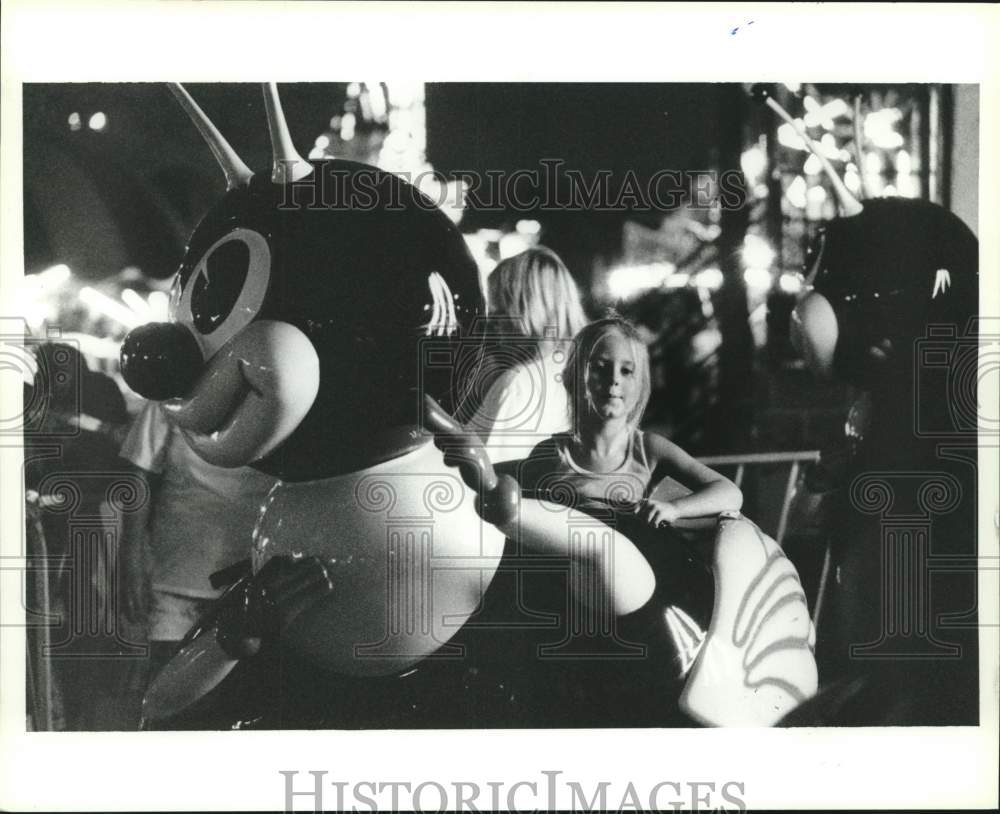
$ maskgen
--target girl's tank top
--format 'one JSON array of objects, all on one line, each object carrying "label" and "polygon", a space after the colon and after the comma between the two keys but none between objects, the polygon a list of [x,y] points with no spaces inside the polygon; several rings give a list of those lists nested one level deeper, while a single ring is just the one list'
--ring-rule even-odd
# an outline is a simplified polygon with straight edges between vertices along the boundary
[{"label": "girl's tank top", "polygon": [[565,434],[554,436],[556,450],[559,460],[551,482],[545,485],[551,497],[561,503],[582,508],[606,508],[610,506],[620,511],[631,509],[648,496],[652,477],[652,472],[647,458],[643,433],[635,429],[630,436],[625,458],[621,466],[610,472],[599,473],[586,470],[574,460],[571,452],[572,436]]}]

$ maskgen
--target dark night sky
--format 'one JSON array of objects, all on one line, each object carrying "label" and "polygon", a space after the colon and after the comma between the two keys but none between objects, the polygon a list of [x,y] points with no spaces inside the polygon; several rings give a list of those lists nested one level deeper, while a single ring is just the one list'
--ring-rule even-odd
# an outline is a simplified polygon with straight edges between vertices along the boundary
[{"label": "dark night sky", "polygon": [[[463,170],[513,172],[519,169],[543,171],[542,159],[561,159],[566,169],[579,170],[585,179],[593,179],[601,169],[612,172],[611,188],[631,170],[642,184],[662,169],[693,170],[715,166],[711,151],[720,117],[720,85],[688,84],[445,83],[427,86],[428,157],[438,170],[449,173]],[[572,269],[586,268],[595,254],[614,252],[619,244],[624,213],[560,210],[529,214],[543,223],[545,241],[565,258]],[[464,226],[512,227],[517,214],[481,214],[466,210]]]},{"label": "dark night sky", "polygon": [[[28,84],[24,88],[26,208],[25,241],[29,270],[59,259],[95,278],[118,270],[126,260],[159,277],[173,272],[189,232],[223,187],[222,178],[202,140],[162,84]],[[721,111],[718,84],[536,84],[445,83],[427,85],[427,158],[440,172],[541,170],[541,159],[558,159],[590,179],[599,170],[609,170],[617,180],[630,170],[642,182],[661,169],[693,170],[711,167]],[[259,84],[190,84],[188,89],[251,167],[269,165],[269,144]],[[546,229],[545,239],[580,263],[597,253],[613,251],[620,234],[623,214],[557,211],[534,214]],[[282,101],[291,130],[302,153],[341,108],[346,83],[282,84]],[[530,213],[467,213],[465,228],[507,226]],[[65,210],[61,228],[72,237],[52,246],[53,207]],[[86,121],[97,109],[108,114],[108,126],[101,134],[88,131]],[[70,133],[66,119],[74,110],[82,115],[84,128]],[[120,233],[114,242],[101,239],[107,229]]]},{"label": "dark night sky", "polygon": [[707,149],[718,113],[716,86],[700,84],[587,84],[445,83],[427,87],[428,151],[432,163],[443,171],[490,168],[506,170],[536,166],[541,158],[559,158],[588,174],[604,168],[620,173],[632,168],[641,178],[663,168],[686,169],[703,166],[708,159]]}]

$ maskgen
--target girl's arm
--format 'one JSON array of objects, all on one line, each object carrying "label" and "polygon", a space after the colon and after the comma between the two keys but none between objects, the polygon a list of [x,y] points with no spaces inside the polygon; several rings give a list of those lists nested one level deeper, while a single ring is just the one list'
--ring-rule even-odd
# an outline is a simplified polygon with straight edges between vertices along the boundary
[{"label": "girl's arm", "polygon": [[[655,587],[655,579],[651,567],[633,543],[611,527],[597,521],[585,528],[569,523],[570,508],[521,497],[521,487],[514,478],[506,474],[498,477],[485,451],[479,445],[470,445],[466,431],[429,396],[425,395],[425,426],[435,434],[435,441],[444,453],[445,464],[459,468],[463,481],[479,494],[478,511],[485,520],[538,554],[566,556],[588,566],[586,575],[574,581],[573,589],[581,601],[595,608],[611,607],[617,616],[634,612],[648,601]],[[519,470],[534,487],[540,478],[552,471],[557,460],[551,439],[538,445]]]},{"label": "girl's arm", "polygon": [[647,602],[655,587],[655,579],[651,567],[635,545],[621,533],[596,519],[591,523],[569,522],[574,510],[550,502],[536,492],[550,474],[557,473],[560,460],[555,439],[551,438],[539,443],[517,470],[517,480],[522,490],[533,497],[522,496],[516,513],[505,522],[497,523],[497,527],[506,535],[534,554],[574,559],[584,567],[573,586],[574,593],[584,604],[597,609],[611,607],[617,616],[631,613]]},{"label": "girl's arm", "polygon": [[645,439],[647,455],[653,472],[653,484],[657,483],[666,476],[670,476],[691,490],[691,494],[668,502],[647,500],[643,510],[654,525],[661,521],[672,522],[678,519],[711,516],[726,511],[737,511],[741,508],[743,500],[742,492],[733,482],[693,458],[677,445],[654,433],[645,433]]}]

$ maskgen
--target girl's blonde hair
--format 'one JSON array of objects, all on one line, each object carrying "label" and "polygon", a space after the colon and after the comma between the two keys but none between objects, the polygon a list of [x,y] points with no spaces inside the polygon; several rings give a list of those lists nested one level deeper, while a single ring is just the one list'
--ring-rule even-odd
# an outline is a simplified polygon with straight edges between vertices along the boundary
[{"label": "girl's blonde hair", "polygon": [[546,338],[571,339],[586,323],[579,291],[568,269],[556,253],[539,245],[500,262],[488,278],[489,311],[492,316],[504,319],[515,334],[536,339]]},{"label": "girl's blonde hair", "polygon": [[584,402],[589,410],[595,409],[592,396],[587,385],[594,350],[601,340],[611,333],[617,332],[629,342],[639,378],[639,392],[636,404],[626,419],[629,428],[634,429],[638,427],[650,398],[651,388],[650,362],[647,347],[631,322],[615,313],[584,326],[575,338],[562,376],[563,384],[567,392],[575,432],[579,433],[580,421],[579,407]]}]

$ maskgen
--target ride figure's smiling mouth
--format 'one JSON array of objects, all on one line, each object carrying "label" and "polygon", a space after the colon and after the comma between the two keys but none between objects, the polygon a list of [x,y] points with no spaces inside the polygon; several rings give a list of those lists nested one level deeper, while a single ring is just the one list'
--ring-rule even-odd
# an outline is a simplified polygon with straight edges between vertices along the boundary
[{"label": "ride figure's smiling mouth", "polygon": [[[285,322],[258,320],[240,333],[211,358],[191,391],[185,397],[164,401],[164,408],[183,432],[192,448],[208,462],[221,466],[232,467],[250,464],[266,456],[291,435],[312,407],[319,389],[319,360],[312,343],[299,329]],[[289,359],[296,359],[294,366],[287,363]]]},{"label": "ride figure's smiling mouth", "polygon": [[[191,434],[204,436],[214,441],[218,441],[221,433],[235,422],[241,409],[245,406],[246,401],[253,393],[259,398],[264,398],[264,392],[253,384],[247,377],[246,368],[248,364],[245,359],[237,359],[236,368],[241,375],[242,382],[238,387],[230,404],[230,409],[223,417],[217,427],[201,431],[191,430]],[[182,400],[176,400],[179,404]]]}]

